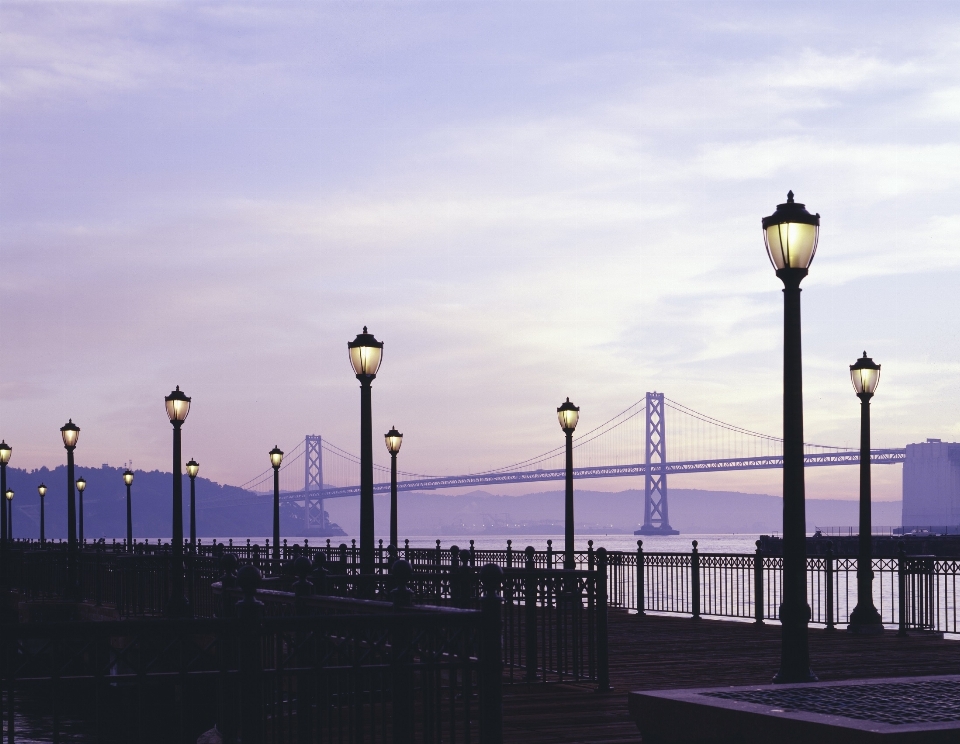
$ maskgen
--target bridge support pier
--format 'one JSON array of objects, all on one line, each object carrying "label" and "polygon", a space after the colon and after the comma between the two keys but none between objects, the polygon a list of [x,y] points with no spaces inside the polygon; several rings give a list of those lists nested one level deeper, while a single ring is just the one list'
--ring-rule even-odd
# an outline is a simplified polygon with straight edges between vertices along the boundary
[{"label": "bridge support pier", "polygon": [[318,435],[307,435],[305,439],[305,469],[304,490],[306,494],[304,505],[305,512],[304,519],[307,531],[317,531],[326,532],[328,525],[323,499],[309,496],[311,492],[323,491],[322,437]]},{"label": "bridge support pier", "polygon": [[645,457],[645,481],[644,524],[634,534],[641,535],[677,535],[680,533],[669,525],[666,462],[665,412],[663,393],[647,392],[646,397]]}]

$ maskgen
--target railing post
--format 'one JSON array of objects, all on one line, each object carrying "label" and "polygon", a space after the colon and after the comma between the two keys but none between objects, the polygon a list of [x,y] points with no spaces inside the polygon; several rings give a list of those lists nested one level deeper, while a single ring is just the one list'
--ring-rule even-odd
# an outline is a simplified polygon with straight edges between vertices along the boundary
[{"label": "railing post", "polygon": [[240,622],[240,662],[239,667],[241,702],[241,737],[244,744],[261,744],[264,740],[264,715],[261,688],[262,661],[260,651],[260,635],[263,604],[256,597],[256,590],[261,581],[261,572],[253,565],[246,565],[239,570],[237,580],[244,594],[244,599],[236,604]]},{"label": "railing post", "polygon": [[755,625],[764,625],[764,598],[763,561],[762,544],[760,540],[755,541],[756,549],[754,556],[754,607]]},{"label": "railing post", "polygon": [[700,610],[700,567],[698,545],[698,540],[692,540],[691,567],[691,598],[693,619],[697,620],[701,619]]},{"label": "railing post", "polygon": [[460,588],[460,550],[458,546],[454,545],[450,549],[451,554],[449,579],[450,589],[450,596],[453,606],[460,607],[462,601]]},{"label": "railing post", "polygon": [[607,692],[612,689],[609,682],[608,637],[607,610],[607,550],[602,547],[597,551],[598,567],[597,578],[598,582],[597,599],[597,666],[598,692]]},{"label": "railing post", "polygon": [[502,744],[502,676],[503,672],[502,649],[502,601],[500,595],[500,590],[503,572],[499,566],[488,562],[481,570],[480,575],[482,585],[481,620],[480,695],[480,744]]},{"label": "railing post", "polygon": [[475,568],[475,551],[474,540],[470,538],[469,545],[470,543],[469,554],[469,564],[471,568]]},{"label": "railing post", "polygon": [[642,540],[637,540],[637,547],[636,572],[636,604],[638,616],[645,616],[645,582],[644,559],[642,544]]},{"label": "railing post", "polygon": [[826,542],[825,575],[826,585],[825,589],[826,601],[826,630],[831,631],[835,630],[834,595],[834,561],[833,544],[831,540]]},{"label": "railing post", "polygon": [[410,558],[409,549],[410,551],[409,544],[409,539],[404,539],[404,559],[409,562]]},{"label": "railing post", "polygon": [[552,539],[547,539],[547,563],[546,568],[549,570],[554,568],[553,560],[553,552]]},{"label": "railing post", "polygon": [[525,582],[525,625],[526,647],[525,661],[526,669],[525,681],[530,682],[538,681],[537,669],[537,610],[536,606],[537,596],[537,587],[536,568],[534,559],[535,549],[529,545],[525,550],[526,562],[524,578]]},{"label": "railing post", "polygon": [[899,540],[898,545],[898,588],[899,592],[898,603],[899,627],[897,635],[900,637],[906,637],[907,633],[907,599],[906,561],[905,543]]},{"label": "railing post", "polygon": [[102,606],[102,588],[101,579],[102,557],[102,545],[98,540],[96,547],[95,580],[95,606]]},{"label": "railing post", "polygon": [[508,539],[507,541],[506,554],[506,568],[512,568],[513,549],[512,548],[512,540]]},{"label": "railing post", "polygon": [[[403,617],[393,620],[391,628],[392,711],[393,717],[393,744],[410,744],[414,739],[413,712],[414,703],[412,693],[414,682],[411,665],[413,658],[411,646],[411,631],[408,621]],[[398,560],[389,567],[395,585],[389,594],[396,613],[412,605],[413,592],[406,586],[412,575],[412,570],[407,560]]]}]

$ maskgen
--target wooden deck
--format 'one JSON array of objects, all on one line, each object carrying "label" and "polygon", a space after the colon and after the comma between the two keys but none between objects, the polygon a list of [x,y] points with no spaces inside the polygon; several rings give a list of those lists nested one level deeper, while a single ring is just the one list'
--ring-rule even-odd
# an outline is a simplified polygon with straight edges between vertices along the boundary
[{"label": "wooden deck", "polygon": [[[758,627],[747,623],[654,616],[642,617],[612,610],[609,617],[610,667],[613,692],[603,695],[595,693],[589,685],[513,685],[504,687],[504,741],[508,744],[567,743],[613,744],[624,742],[640,742],[639,732],[627,712],[626,693],[631,690],[755,684],[769,683],[779,664],[780,628],[777,624]],[[893,630],[880,637],[858,637],[839,630],[829,633],[820,629],[810,629],[811,666],[821,680],[960,673],[960,642],[947,640],[931,634],[897,638]]]}]

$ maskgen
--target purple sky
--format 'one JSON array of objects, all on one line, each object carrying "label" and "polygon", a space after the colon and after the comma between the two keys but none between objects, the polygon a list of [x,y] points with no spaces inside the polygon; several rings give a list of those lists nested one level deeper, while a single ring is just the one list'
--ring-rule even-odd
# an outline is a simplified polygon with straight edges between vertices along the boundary
[{"label": "purple sky", "polygon": [[[178,383],[194,400],[183,443],[207,477],[237,485],[265,469],[271,446],[291,449],[310,432],[357,452],[359,394],[346,359],[346,344],[365,324],[387,345],[374,392],[374,431],[403,430],[403,469],[434,474],[470,472],[523,459],[563,443],[553,410],[568,395],[582,407],[581,426],[597,425],[653,389],[716,418],[775,435],[780,429],[782,295],[762,245],[760,222],[790,190],[823,218],[819,251],[803,288],[807,440],[855,447],[860,413],[846,370],[865,348],[884,368],[873,410],[875,446],[899,446],[929,437],[960,440],[960,7],[955,3],[581,3],[555,3],[2,3],[0,18],[0,433],[14,448],[13,466],[32,467],[64,461],[58,429],[70,416],[82,429],[77,462],[169,469],[170,432],[161,399]],[[779,492],[778,472],[676,478],[676,486]],[[828,468],[808,475],[811,497],[856,497],[856,468]],[[899,498],[899,466],[875,472],[877,497]],[[639,483],[594,481],[590,488],[622,488]]]}]

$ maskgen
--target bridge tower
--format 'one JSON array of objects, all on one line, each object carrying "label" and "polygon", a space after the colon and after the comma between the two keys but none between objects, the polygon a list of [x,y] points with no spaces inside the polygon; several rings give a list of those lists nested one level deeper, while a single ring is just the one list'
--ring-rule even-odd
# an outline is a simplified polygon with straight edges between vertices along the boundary
[{"label": "bridge tower", "polygon": [[316,530],[324,531],[328,528],[323,498],[319,497],[323,489],[322,436],[318,435],[306,435],[305,440],[305,478],[304,482],[305,502],[305,523],[308,531]]},{"label": "bridge tower", "polygon": [[642,535],[675,535],[680,533],[670,526],[668,515],[668,496],[666,466],[666,442],[664,393],[646,392],[645,459],[646,468],[645,481],[644,524],[636,533]]}]

